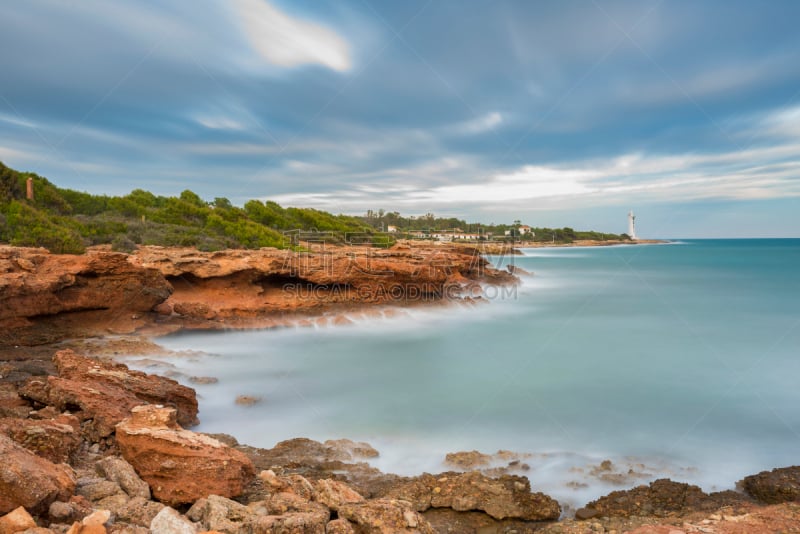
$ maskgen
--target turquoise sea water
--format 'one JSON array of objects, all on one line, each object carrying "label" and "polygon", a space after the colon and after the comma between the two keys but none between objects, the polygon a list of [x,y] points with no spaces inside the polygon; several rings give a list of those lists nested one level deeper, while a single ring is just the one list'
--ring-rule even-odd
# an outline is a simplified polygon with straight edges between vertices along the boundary
[{"label": "turquoise sea water", "polygon": [[[531,250],[511,261],[534,274],[516,292],[482,306],[410,311],[400,318],[360,320],[351,326],[175,335],[159,340],[170,349],[194,349],[204,354],[168,360],[183,383],[189,375],[218,377],[218,384],[194,385],[200,397],[202,431],[231,433],[243,442],[267,448],[287,438],[303,436],[321,440],[343,437],[368,441],[382,452],[374,463],[383,470],[408,474],[441,470],[445,452],[477,449],[488,453],[501,449],[531,453],[529,477],[534,485],[567,503],[578,505],[618,487],[592,475],[590,466],[610,458],[619,471],[635,470],[646,473],[626,486],[664,476],[700,484],[707,490],[731,488],[742,476],[778,466],[800,464],[800,240],[702,240],[663,245]],[[233,403],[239,393],[263,396],[262,403],[247,407]],[[509,259],[491,258],[500,265]]]}]

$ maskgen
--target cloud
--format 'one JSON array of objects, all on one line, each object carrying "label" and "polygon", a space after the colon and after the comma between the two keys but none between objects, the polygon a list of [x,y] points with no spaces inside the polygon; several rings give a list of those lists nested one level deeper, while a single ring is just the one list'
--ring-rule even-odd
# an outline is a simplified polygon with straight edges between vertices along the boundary
[{"label": "cloud", "polygon": [[[789,143],[738,151],[698,154],[655,154],[633,153],[612,157],[573,161],[568,164],[525,165],[513,170],[499,172],[475,167],[477,161],[447,158],[402,169],[386,169],[382,176],[407,180],[399,182],[378,182],[360,185],[324,194],[295,193],[272,197],[279,202],[354,212],[384,204],[394,209],[419,211],[423,209],[472,211],[476,208],[502,211],[506,209],[581,208],[628,203],[660,203],[706,200],[758,200],[800,197],[800,163],[792,156],[800,152],[800,144]],[[434,186],[429,184],[447,180],[452,183]],[[412,184],[407,177],[423,177]]]},{"label": "cloud", "polygon": [[800,106],[781,109],[768,115],[759,125],[754,134],[754,137],[764,134],[787,138],[800,138]]},{"label": "cloud", "polygon": [[309,64],[318,64],[340,72],[349,71],[352,67],[349,46],[346,40],[330,29],[318,24],[293,17],[281,11],[265,0],[235,0],[232,4],[237,15],[253,48],[265,59],[272,64],[284,67],[294,67]]},{"label": "cloud", "polygon": [[203,126],[209,129],[216,130],[244,130],[245,126],[240,122],[232,118],[221,116],[201,116],[196,118],[196,121]]},{"label": "cloud", "polygon": [[455,128],[455,132],[463,134],[477,134],[492,130],[498,126],[503,122],[503,115],[500,113],[495,111],[486,114],[477,118],[460,123]]}]

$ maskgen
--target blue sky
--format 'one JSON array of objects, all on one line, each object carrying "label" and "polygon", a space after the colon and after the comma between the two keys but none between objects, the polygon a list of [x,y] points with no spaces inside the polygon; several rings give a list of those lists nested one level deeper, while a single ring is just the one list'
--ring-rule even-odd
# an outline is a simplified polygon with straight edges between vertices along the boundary
[{"label": "blue sky", "polygon": [[251,197],[353,214],[381,208],[411,214],[459,215],[473,220],[625,231],[627,210],[635,209],[640,235],[654,237],[800,236],[800,3],[791,1],[519,1],[237,0],[173,1],[32,0],[0,3],[0,160],[10,166],[43,174],[60,185],[96,193],[122,194],[139,187],[170,195],[189,188],[208,199],[223,195],[239,205]]}]

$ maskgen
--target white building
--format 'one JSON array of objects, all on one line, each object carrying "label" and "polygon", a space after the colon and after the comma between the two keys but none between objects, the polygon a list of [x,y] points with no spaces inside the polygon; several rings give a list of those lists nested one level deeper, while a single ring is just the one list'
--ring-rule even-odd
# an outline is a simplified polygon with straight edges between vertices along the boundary
[{"label": "white building", "polygon": [[637,239],[635,227],[635,220],[636,218],[632,210],[628,213],[628,234],[631,239],[635,240]]}]

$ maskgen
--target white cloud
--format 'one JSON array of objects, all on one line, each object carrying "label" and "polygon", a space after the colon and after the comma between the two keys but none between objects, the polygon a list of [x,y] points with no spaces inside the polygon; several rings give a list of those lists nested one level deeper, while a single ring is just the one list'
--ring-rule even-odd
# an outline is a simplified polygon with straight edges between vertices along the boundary
[{"label": "white cloud", "polygon": [[11,167],[18,166],[23,163],[28,163],[36,160],[36,156],[34,153],[24,150],[17,149],[7,146],[0,146],[0,161]]},{"label": "white cloud", "polygon": [[321,25],[293,17],[281,11],[265,0],[234,0],[232,4],[237,15],[253,48],[265,59],[272,64],[284,67],[293,67],[308,64],[319,64],[337,71],[349,71],[352,66],[348,42],[334,31]]},{"label": "white cloud", "polygon": [[240,122],[228,117],[220,116],[202,116],[195,119],[201,125],[209,129],[220,130],[244,130],[245,126]]},{"label": "white cloud", "polygon": [[19,126],[27,128],[36,128],[36,125],[22,118],[15,116],[3,114],[0,114],[0,122],[4,122],[15,126]]},{"label": "white cloud", "polygon": [[482,170],[478,162],[468,159],[441,158],[402,169],[392,168],[372,173],[371,182],[363,175],[354,180],[362,183],[350,188],[321,194],[301,192],[274,197],[278,202],[332,209],[336,211],[357,212],[387,203],[395,209],[418,211],[433,210],[460,211],[477,207],[496,210],[515,209],[579,208],[647,202],[665,202],[719,199],[738,200],[757,200],[800,196],[800,144],[790,144],[719,153],[666,155],[635,153],[558,165],[523,166],[511,171]]},{"label": "white cloud", "polygon": [[760,127],[755,131],[756,136],[763,133],[781,137],[796,138],[800,138],[800,106],[784,108],[770,114],[761,122]]},{"label": "white cloud", "polygon": [[484,183],[440,186],[419,194],[420,199],[438,203],[457,204],[465,204],[495,202],[503,202],[590,194],[597,190],[590,186],[589,181],[598,174],[590,171],[569,169],[565,170],[545,167],[527,166],[510,173],[497,175]]},{"label": "white cloud", "polygon": [[490,112],[480,117],[458,124],[455,128],[455,132],[462,134],[477,134],[492,130],[503,122],[503,117],[501,113],[497,112]]}]

